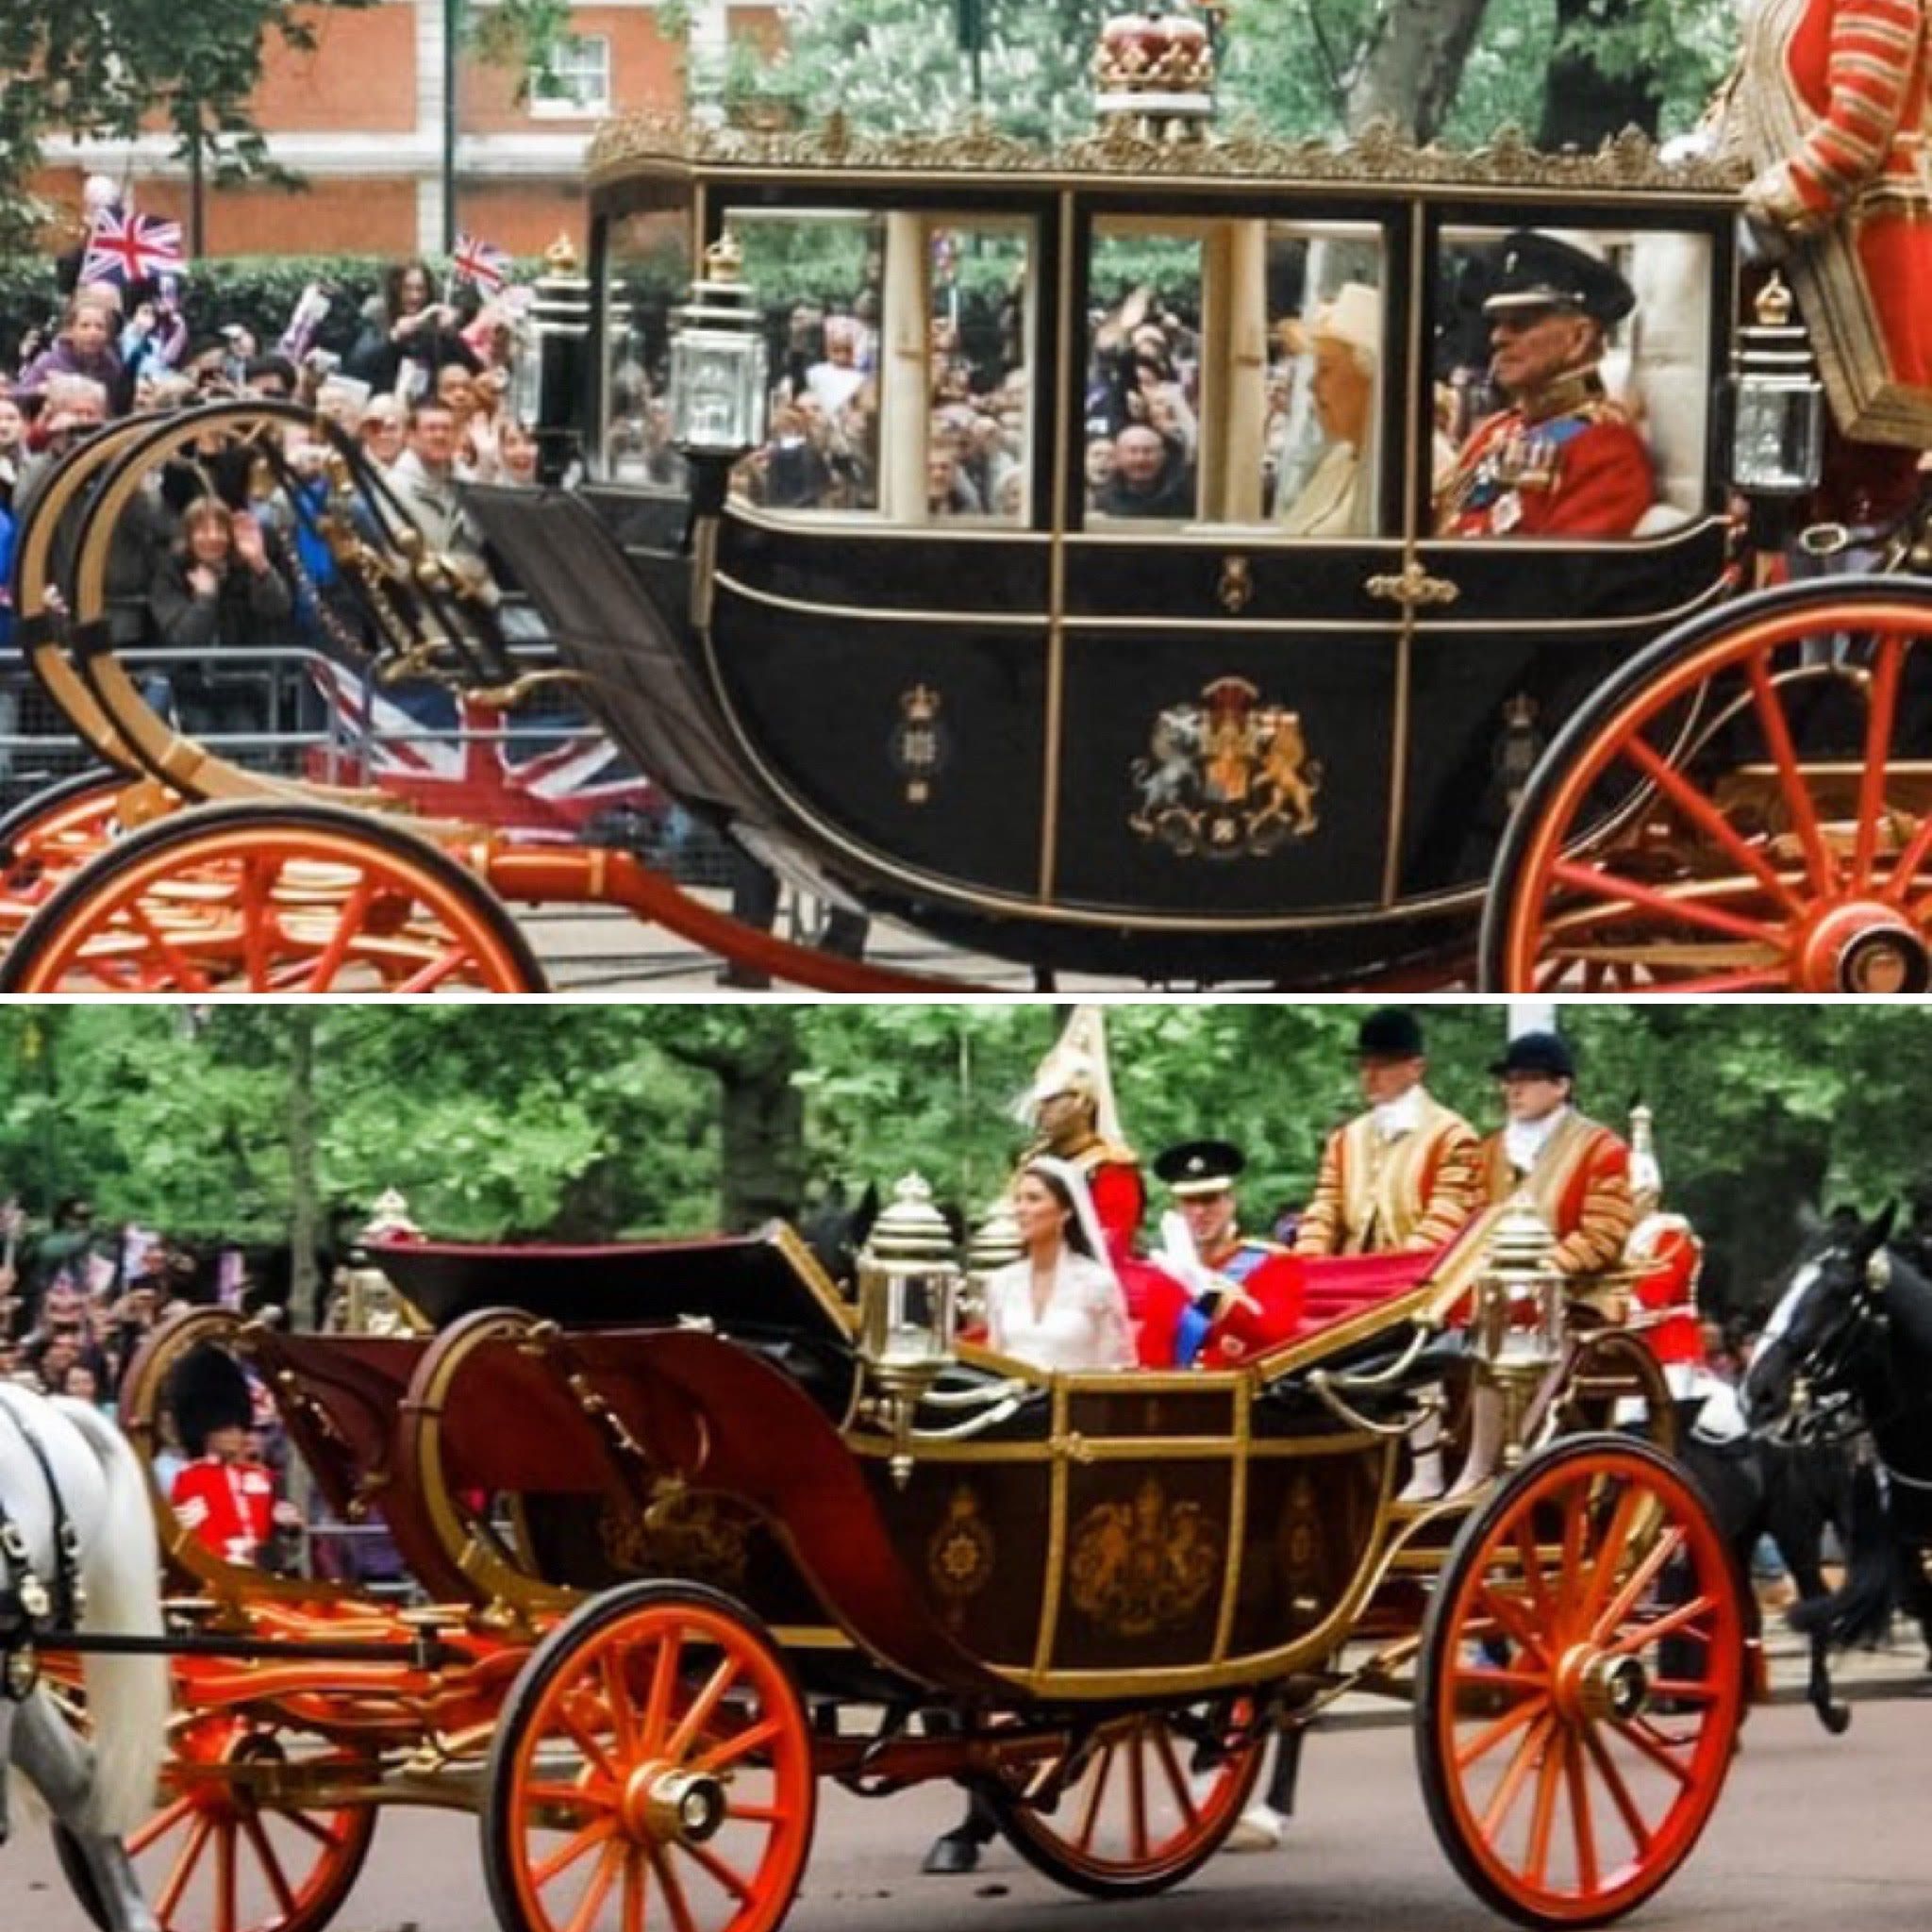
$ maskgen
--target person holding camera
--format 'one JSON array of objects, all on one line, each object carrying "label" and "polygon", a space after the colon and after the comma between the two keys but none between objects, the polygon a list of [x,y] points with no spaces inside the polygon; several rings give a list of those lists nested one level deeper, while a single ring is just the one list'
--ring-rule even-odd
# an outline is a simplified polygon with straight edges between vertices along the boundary
[{"label": "person holding camera", "polygon": [[454,305],[434,300],[434,286],[426,263],[416,260],[393,266],[386,275],[381,308],[367,323],[349,360],[350,373],[380,391],[397,392],[399,383],[406,385],[409,401],[433,392],[437,372],[450,363],[459,363],[474,375],[482,365],[460,333],[462,320]]}]

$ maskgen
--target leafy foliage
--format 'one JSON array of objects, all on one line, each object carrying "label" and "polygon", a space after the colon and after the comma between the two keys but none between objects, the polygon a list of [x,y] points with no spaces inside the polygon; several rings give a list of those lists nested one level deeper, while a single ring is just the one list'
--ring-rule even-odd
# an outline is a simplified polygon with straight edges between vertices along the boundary
[{"label": "leafy foliage", "polygon": [[[923,1171],[941,1194],[976,1211],[999,1190],[1025,1136],[1010,1111],[1058,1022],[1041,1006],[913,1006],[313,1008],[317,1194],[325,1211],[362,1215],[386,1186],[400,1186],[424,1225],[447,1236],[600,1239],[621,1232],[705,1232],[805,1204],[830,1185]],[[1583,1104],[1614,1123],[1640,1095],[1655,1108],[1671,1191],[1724,1250],[1734,1292],[1749,1300],[1784,1256],[1793,1199],[1877,1204],[1921,1173],[1915,1098],[1932,1083],[1932,1024],[1915,1008],[1709,1006],[1578,1008],[1565,1016],[1584,1064]],[[91,1191],[106,1214],[136,1216],[183,1234],[272,1240],[285,1235],[294,1192],[289,1130],[294,1015],[283,1008],[0,1008],[0,1186],[43,1208],[66,1191]],[[1110,1008],[1111,1056],[1125,1127],[1145,1158],[1172,1141],[1211,1133],[1238,1139],[1250,1155],[1249,1219],[1257,1224],[1306,1197],[1325,1132],[1357,1105],[1350,1048],[1362,1008],[1349,1005],[1143,1005]],[[1481,1124],[1496,1117],[1486,1069],[1504,1033],[1498,1008],[1451,1005],[1429,1012],[1433,1088]]]}]

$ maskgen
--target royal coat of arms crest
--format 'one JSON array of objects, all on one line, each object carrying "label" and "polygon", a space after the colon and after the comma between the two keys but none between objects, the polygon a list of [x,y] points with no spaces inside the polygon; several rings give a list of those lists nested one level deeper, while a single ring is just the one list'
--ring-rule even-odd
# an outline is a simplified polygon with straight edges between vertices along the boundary
[{"label": "royal coat of arms crest", "polygon": [[1310,758],[1300,713],[1263,700],[1257,686],[1242,678],[1224,675],[1205,687],[1196,700],[1170,706],[1158,713],[1150,729],[1148,755],[1134,759],[1130,774],[1140,800],[1128,822],[1134,832],[1166,846],[1179,857],[1228,859],[1267,857],[1289,841],[1308,837],[1318,825],[1315,799],[1322,780],[1322,766]]},{"label": "royal coat of arms crest", "polygon": [[1159,1482],[1150,1478],[1142,1482],[1132,1500],[1102,1504],[1089,1511],[1074,1532],[1069,1591],[1074,1606],[1104,1631],[1118,1637],[1142,1637],[1185,1624],[1200,1607],[1224,1568],[1224,1546],[1219,1529],[1197,1502],[1170,1503]]}]

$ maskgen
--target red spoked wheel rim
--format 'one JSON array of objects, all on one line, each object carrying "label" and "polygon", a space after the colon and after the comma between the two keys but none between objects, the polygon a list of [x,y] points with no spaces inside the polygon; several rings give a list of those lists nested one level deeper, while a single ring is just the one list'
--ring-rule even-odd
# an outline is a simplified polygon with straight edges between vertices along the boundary
[{"label": "red spoked wheel rim", "polygon": [[[1932,985],[1932,769],[1908,770],[1905,755],[1924,724],[1932,605],[1899,587],[1766,596],[1646,675],[1627,675],[1557,744],[1530,786],[1493,880],[1483,947],[1485,982],[1501,991],[1657,992],[1682,995],[1923,991]],[[1606,797],[1635,797],[1634,809],[1614,813],[1608,835],[1591,830]]]},{"label": "red spoked wheel rim", "polygon": [[1532,1461],[1458,1537],[1425,1623],[1418,1693],[1418,1759],[1432,1821],[1447,1854],[1475,1892],[1495,1909],[1529,1926],[1607,1924],[1649,1898],[1689,1857],[1715,1807],[1732,1758],[1745,1700],[1744,1605],[1734,1565],[1698,1491],[1668,1457],[1644,1445],[1599,1436],[1570,1442]]},{"label": "red spoked wheel rim", "polygon": [[119,825],[116,807],[130,782],[119,774],[90,773],[74,781],[63,781],[0,820],[0,946],[10,941],[41,906],[48,902],[60,886],[106,847]]},{"label": "red spoked wheel rim", "polygon": [[488,886],[444,853],[407,832],[336,808],[277,804],[216,806],[168,817],[116,842],[73,877],[25,924],[0,968],[0,990],[15,992],[186,993],[199,996],[249,992],[420,995],[443,991],[514,992],[544,990],[544,975],[521,933]]},{"label": "red spoked wheel rim", "polygon": [[[142,1891],[164,1932],[321,1932],[347,1899],[367,1857],[378,1821],[374,1805],[303,1804],[301,1790],[337,1786],[374,1786],[378,1769],[354,1753],[238,1718],[224,1716],[194,1722],[182,1733],[162,1776],[162,1807],[125,1843]],[[75,1847],[62,1841],[61,1858],[100,1923]]]},{"label": "red spoked wheel rim", "polygon": [[1156,1893],[1184,1880],[1222,1846],[1250,1798],[1261,1766],[1267,1737],[1254,1732],[1251,1704],[1241,1699],[1178,1712],[1138,1712],[1107,1722],[1088,1740],[1036,1765],[981,1787],[1005,1836],[1029,1862],[1060,1884],[1096,1896],[1118,1897]]},{"label": "red spoked wheel rim", "polygon": [[501,1923],[537,1932],[773,1932],[790,1911],[811,1843],[816,1798],[805,1708],[774,1645],[748,1615],[720,1594],[679,1585],[623,1588],[591,1603],[544,1641],[514,1690],[492,1751],[484,1828],[486,1870]]}]

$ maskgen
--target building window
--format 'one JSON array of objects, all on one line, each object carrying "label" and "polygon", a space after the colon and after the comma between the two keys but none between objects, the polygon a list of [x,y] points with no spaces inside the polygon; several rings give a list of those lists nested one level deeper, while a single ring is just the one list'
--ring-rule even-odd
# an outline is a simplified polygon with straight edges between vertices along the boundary
[{"label": "building window", "polygon": [[574,35],[556,43],[544,63],[532,71],[528,101],[532,116],[542,118],[572,118],[608,114],[611,107],[611,42],[606,35]]}]

